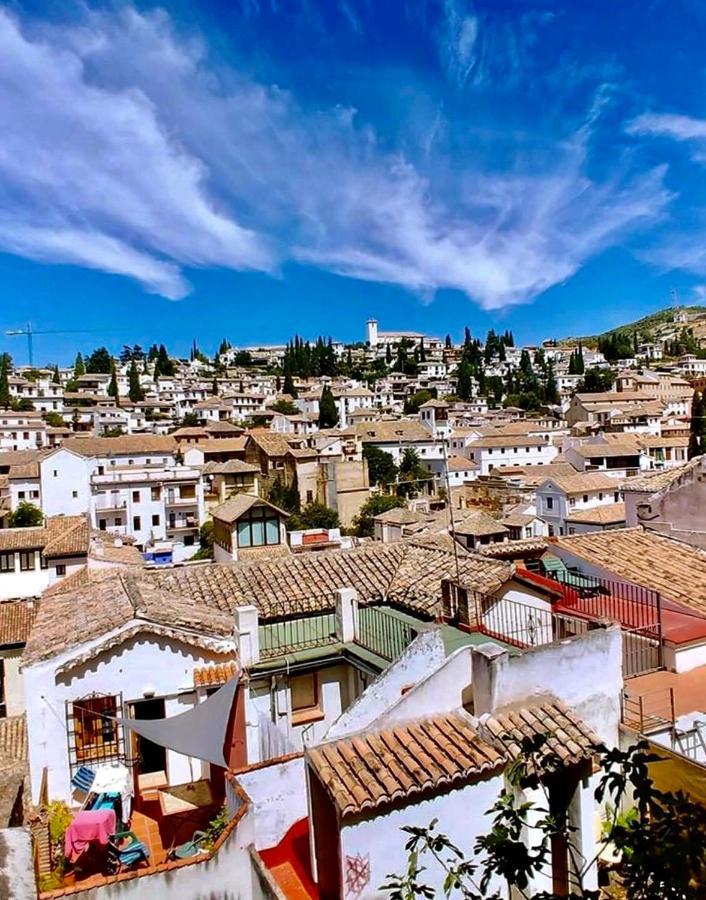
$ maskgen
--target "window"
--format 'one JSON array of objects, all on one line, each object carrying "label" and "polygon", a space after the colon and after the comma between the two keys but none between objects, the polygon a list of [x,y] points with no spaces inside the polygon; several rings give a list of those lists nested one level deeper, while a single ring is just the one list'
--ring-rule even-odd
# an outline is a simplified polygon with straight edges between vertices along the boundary
[{"label": "window", "polygon": [[53,477],[56,478],[58,477],[58,470],[53,470]]},{"label": "window", "polygon": [[194,535],[190,534],[188,534],[184,536],[184,545],[187,546],[193,546],[195,542],[194,537]]},{"label": "window", "polygon": [[38,499],[39,497],[39,492],[38,490],[34,490],[30,492],[30,495],[32,499]]},{"label": "window", "polygon": [[0,553],[0,573],[13,572],[15,567],[14,560],[14,553]]},{"label": "window", "polygon": [[32,571],[35,567],[35,551],[20,551],[20,571]]},{"label": "window", "polygon": [[614,492],[614,502],[619,502],[619,499],[620,495],[618,491]]},{"label": "window", "polygon": [[292,714],[292,724],[296,725],[323,716],[319,703],[318,681],[315,672],[297,676],[290,679],[291,710]]},{"label": "window", "polygon": [[122,517],[116,517],[115,520],[115,527],[122,526]]},{"label": "window", "polygon": [[139,516],[134,516],[133,519],[133,530],[138,532],[141,528],[141,517]]},{"label": "window", "polygon": [[135,503],[139,503],[140,501],[140,491],[138,490],[133,490],[132,493],[132,502]]},{"label": "window", "polygon": [[25,499],[26,495],[25,491],[18,491],[18,499],[22,500]]},{"label": "window", "polygon": [[97,473],[98,471],[98,475],[103,475],[105,470],[105,469],[103,465],[99,465],[98,468]]},{"label": "window", "polygon": [[107,523],[105,519],[100,519],[99,522],[99,530],[104,531],[106,530]]},{"label": "window", "polygon": [[280,544],[279,518],[273,511],[266,507],[260,506],[252,509],[237,520],[238,547],[251,547]]},{"label": "window", "polygon": [[5,718],[7,714],[5,691],[5,662],[4,658],[0,658],[0,718]]},{"label": "window", "polygon": [[154,501],[159,501],[160,499],[160,488],[158,487],[152,487],[151,490],[151,500]]},{"label": "window", "polygon": [[69,737],[70,761],[73,766],[91,762],[104,761],[119,758],[122,753],[120,729],[112,717],[121,714],[120,697],[93,695],[67,703],[67,726]]},{"label": "window", "polygon": [[306,495],[306,503],[310,505],[313,501],[313,493],[311,490],[307,490]]},{"label": "window", "polygon": [[598,494],[598,499],[601,500],[603,499],[603,494],[604,493],[600,492]]},{"label": "window", "polygon": [[549,537],[553,537],[554,535],[554,528],[552,524],[548,525],[548,535]]},{"label": "window", "polygon": [[546,509],[551,510],[552,510],[554,505],[553,498],[554,497],[546,497],[545,500],[545,505]]},{"label": "window", "polygon": [[73,490],[72,493],[72,497],[73,499],[77,499],[78,497],[78,492],[77,490]]},{"label": "window", "polygon": [[582,499],[584,503],[587,503],[589,499],[589,496],[586,494],[584,494]]},{"label": "window", "polygon": [[155,526],[159,526],[160,524],[160,518],[159,514],[156,514],[152,515],[152,525]]},{"label": "window", "polygon": [[29,440],[29,436],[30,438],[29,432],[23,432],[23,439],[25,440]]},{"label": "window", "polygon": [[56,575],[59,576],[64,576],[66,573],[66,565],[64,564],[57,564],[56,567]]}]

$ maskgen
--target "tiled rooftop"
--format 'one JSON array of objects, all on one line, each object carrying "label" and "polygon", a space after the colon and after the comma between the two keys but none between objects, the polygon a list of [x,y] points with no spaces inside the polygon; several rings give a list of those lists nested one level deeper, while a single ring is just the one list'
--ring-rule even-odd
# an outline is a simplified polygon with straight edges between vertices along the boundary
[{"label": "tiled rooftop", "polygon": [[38,603],[30,600],[0,601],[0,646],[23,644],[27,641],[39,607]]},{"label": "tiled rooftop", "polygon": [[625,528],[549,539],[549,544],[567,551],[590,565],[596,566],[622,579],[661,593],[662,597],[706,614],[706,552],[640,528]]},{"label": "tiled rooftop", "polygon": [[542,735],[547,737],[545,750],[566,765],[591,757],[600,743],[598,737],[570,710],[551,697],[543,703],[500,712],[478,720],[462,710],[394,725],[377,732],[370,731],[313,747],[306,751],[306,756],[342,817],[353,816],[401,801],[412,801],[419,797],[470,783],[502,769],[521,752],[521,740]]}]

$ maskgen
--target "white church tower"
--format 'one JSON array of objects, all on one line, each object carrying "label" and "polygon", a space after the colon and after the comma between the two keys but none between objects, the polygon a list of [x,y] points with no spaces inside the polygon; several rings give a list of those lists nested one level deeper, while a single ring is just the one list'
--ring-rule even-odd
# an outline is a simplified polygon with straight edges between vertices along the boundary
[{"label": "white church tower", "polygon": [[367,342],[371,348],[375,348],[378,343],[378,321],[371,317],[367,322]]}]

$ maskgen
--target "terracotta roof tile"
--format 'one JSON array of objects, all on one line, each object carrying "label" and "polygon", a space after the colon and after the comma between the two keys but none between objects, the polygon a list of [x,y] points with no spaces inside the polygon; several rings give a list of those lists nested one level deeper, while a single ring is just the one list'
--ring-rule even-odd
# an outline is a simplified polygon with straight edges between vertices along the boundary
[{"label": "terracotta roof tile", "polygon": [[30,600],[0,601],[0,646],[25,644],[28,638],[39,608],[38,603]]},{"label": "terracotta roof tile", "polygon": [[230,662],[223,663],[195,668],[193,672],[194,686],[201,687],[219,686],[224,684],[236,675],[239,670],[235,661]]},{"label": "terracotta roof tile", "polygon": [[377,733],[367,733],[311,748],[305,753],[308,761],[343,817],[355,815],[403,800],[411,801],[423,794],[452,788],[504,767],[506,757],[477,736],[472,719],[465,711],[453,713],[394,726]]},{"label": "terracotta roof tile", "polygon": [[522,739],[546,736],[545,753],[567,765],[592,757],[600,743],[596,735],[570,710],[554,698],[547,698],[546,702],[504,710],[478,720],[462,710],[394,725],[382,730],[359,733],[340,740],[318,745],[306,750],[306,759],[330,796],[342,818],[354,816],[399,802],[412,802],[422,796],[450,790],[504,769],[521,751]]},{"label": "terracotta roof tile", "polygon": [[45,557],[50,558],[61,556],[85,555],[88,551],[89,539],[89,528],[86,516],[55,516],[47,519],[45,525],[37,527],[0,529],[0,552],[7,552],[36,549],[42,549]]},{"label": "terracotta roof tile", "polygon": [[26,720],[24,715],[0,718],[0,756],[8,757],[25,762],[28,758],[27,737]]},{"label": "terracotta roof tile", "polygon": [[609,503],[586,509],[573,511],[566,517],[566,521],[587,524],[605,525],[625,523],[626,515],[625,503]]},{"label": "terracotta roof tile", "polygon": [[706,552],[655,533],[638,528],[626,528],[549,539],[549,549],[557,547],[594,566],[604,570],[619,578],[658,592],[666,599],[706,614]]}]

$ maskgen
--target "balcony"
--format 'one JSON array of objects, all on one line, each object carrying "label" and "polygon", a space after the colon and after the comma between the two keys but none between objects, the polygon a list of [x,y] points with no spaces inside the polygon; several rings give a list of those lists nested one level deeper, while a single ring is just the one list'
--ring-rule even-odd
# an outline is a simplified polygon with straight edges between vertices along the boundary
[{"label": "balcony", "polygon": [[115,499],[117,500],[108,500],[96,503],[95,508],[96,513],[105,512],[119,512],[127,510],[127,501],[125,500]]},{"label": "balcony", "polygon": [[165,498],[165,505],[168,507],[190,507],[198,505],[198,498],[195,494],[193,497],[188,497],[170,496],[167,494]]}]

